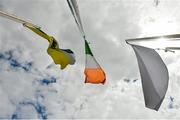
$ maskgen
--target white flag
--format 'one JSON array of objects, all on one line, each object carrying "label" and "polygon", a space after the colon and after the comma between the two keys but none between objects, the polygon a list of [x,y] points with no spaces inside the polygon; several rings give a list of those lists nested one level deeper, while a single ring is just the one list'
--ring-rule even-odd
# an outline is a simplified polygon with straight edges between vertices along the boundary
[{"label": "white flag", "polygon": [[165,64],[157,52],[153,49],[148,48],[136,45],[133,45],[131,44],[135,52],[137,59],[139,67],[141,77],[142,81],[142,85],[144,96],[146,108],[147,107],[158,111],[159,108],[164,98],[168,87],[168,83],[169,79],[168,70]]}]

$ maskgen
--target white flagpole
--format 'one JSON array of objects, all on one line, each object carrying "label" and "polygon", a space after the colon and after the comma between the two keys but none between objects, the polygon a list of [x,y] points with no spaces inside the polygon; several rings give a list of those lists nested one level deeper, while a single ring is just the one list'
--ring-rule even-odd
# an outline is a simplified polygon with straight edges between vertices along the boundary
[{"label": "white flagpole", "polygon": [[17,22],[22,24],[26,23],[36,27],[39,28],[41,28],[39,26],[32,24],[34,23],[29,22],[17,17],[14,15],[6,13],[7,12],[0,11],[0,16],[1,16],[8,19],[13,20],[11,21]]},{"label": "white flagpole", "polygon": [[145,37],[141,38],[127,39],[126,41],[127,43],[132,42],[145,41],[155,41],[160,39],[164,39],[167,40],[165,39],[170,40],[180,40],[180,34],[173,34],[169,35],[163,35],[159,36]]},{"label": "white flagpole", "polygon": [[167,47],[164,49],[169,50],[180,50],[180,47]]}]

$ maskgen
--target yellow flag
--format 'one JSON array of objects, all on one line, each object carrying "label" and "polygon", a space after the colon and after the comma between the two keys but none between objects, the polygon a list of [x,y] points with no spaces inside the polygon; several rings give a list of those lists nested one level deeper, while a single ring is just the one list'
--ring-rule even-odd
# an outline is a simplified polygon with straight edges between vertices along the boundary
[{"label": "yellow flag", "polygon": [[24,24],[23,25],[31,30],[40,36],[48,40],[49,44],[49,46],[47,50],[47,52],[52,58],[55,64],[59,64],[61,65],[61,69],[64,69],[68,64],[73,65],[75,62],[75,57],[73,51],[72,51],[69,49],[60,49],[58,44],[54,37],[48,35],[39,28],[36,27],[26,23]]}]

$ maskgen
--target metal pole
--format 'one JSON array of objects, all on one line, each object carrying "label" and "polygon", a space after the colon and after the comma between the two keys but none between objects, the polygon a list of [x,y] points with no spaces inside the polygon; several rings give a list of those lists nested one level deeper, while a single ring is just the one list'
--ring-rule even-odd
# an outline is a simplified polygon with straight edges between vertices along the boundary
[{"label": "metal pole", "polygon": [[159,36],[145,37],[141,38],[127,39],[126,41],[127,43],[132,42],[145,41],[155,41],[159,39],[163,39],[172,40],[180,40],[180,34],[173,34],[169,35],[163,35]]},{"label": "metal pole", "polygon": [[180,50],[180,47],[167,47],[164,49],[169,50]]},{"label": "metal pole", "polygon": [[15,22],[21,23],[22,24],[27,23],[38,28],[41,28],[39,26],[35,25],[32,23],[19,18],[14,15],[11,14],[11,15],[2,11],[0,11],[0,16],[1,16],[5,18],[9,19]]}]

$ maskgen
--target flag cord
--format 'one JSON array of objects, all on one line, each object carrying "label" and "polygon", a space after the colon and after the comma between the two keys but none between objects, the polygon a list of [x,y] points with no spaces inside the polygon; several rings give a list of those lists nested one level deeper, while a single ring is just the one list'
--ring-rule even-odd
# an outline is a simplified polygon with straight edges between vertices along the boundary
[{"label": "flag cord", "polygon": [[76,15],[80,15],[75,12],[77,12],[75,7],[74,7],[72,2],[69,0],[67,0],[68,5],[72,14],[77,25],[80,32],[83,37],[85,36],[85,33],[83,29],[82,23],[81,23],[80,19],[77,18],[81,17]]}]

